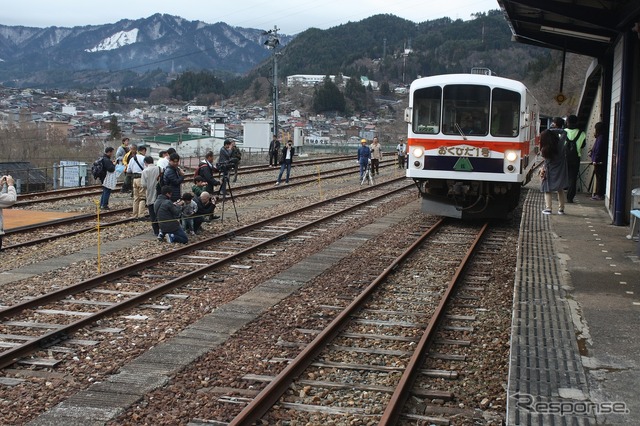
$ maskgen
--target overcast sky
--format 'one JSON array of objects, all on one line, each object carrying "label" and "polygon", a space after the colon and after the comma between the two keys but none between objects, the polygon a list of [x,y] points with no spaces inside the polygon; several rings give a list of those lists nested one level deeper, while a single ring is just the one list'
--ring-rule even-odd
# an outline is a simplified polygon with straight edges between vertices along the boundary
[{"label": "overcast sky", "polygon": [[279,28],[281,33],[292,35],[313,27],[325,29],[349,22],[359,21],[375,14],[392,14],[416,22],[420,22],[445,17],[467,20],[471,18],[471,14],[500,8],[496,0],[315,0],[236,0],[111,0],[100,2],[69,0],[4,0],[0,9],[0,24],[14,26],[47,27],[51,26],[66,27],[111,23],[124,19],[146,18],[156,13],[165,13],[191,20],[198,20],[208,23],[224,22],[233,26],[263,29]]}]

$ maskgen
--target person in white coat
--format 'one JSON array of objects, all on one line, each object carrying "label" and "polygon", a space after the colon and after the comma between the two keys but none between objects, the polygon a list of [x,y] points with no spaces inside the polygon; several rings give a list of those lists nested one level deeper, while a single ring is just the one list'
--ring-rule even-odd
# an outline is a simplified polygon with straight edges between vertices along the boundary
[{"label": "person in white coat", "polygon": [[15,183],[13,177],[9,175],[2,177],[0,181],[0,247],[0,251],[2,248],[2,240],[4,233],[3,209],[10,207],[16,203],[17,199],[17,195],[16,190],[14,185]]}]

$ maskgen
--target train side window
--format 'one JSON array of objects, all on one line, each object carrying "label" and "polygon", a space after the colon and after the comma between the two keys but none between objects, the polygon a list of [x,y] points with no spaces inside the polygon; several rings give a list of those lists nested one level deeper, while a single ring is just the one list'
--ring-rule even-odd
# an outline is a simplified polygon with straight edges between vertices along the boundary
[{"label": "train side window", "polygon": [[413,133],[435,134],[439,133],[440,129],[441,103],[441,88],[437,86],[416,90],[413,95],[413,110],[414,114],[413,121]]},{"label": "train side window", "polygon": [[503,89],[496,88],[493,90],[492,103],[491,132],[492,136],[501,137],[516,137],[519,135],[520,123],[520,105],[521,97],[520,93]]}]

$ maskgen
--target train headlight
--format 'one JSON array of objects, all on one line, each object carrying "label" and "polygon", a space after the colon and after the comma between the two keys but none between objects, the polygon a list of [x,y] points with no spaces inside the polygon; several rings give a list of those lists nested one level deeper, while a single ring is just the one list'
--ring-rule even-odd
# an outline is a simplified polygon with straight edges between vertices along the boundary
[{"label": "train headlight", "polygon": [[518,157],[518,153],[515,151],[506,151],[505,153],[505,157],[507,161],[512,162],[516,161]]},{"label": "train headlight", "polygon": [[413,156],[416,158],[420,158],[424,155],[424,151],[422,147],[415,147],[413,150]]}]

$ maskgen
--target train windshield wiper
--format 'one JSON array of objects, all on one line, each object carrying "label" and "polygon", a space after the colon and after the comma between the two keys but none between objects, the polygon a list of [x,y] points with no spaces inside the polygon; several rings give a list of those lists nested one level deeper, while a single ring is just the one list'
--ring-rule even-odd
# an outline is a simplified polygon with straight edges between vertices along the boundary
[{"label": "train windshield wiper", "polygon": [[466,136],[461,128],[458,123],[454,123],[455,126],[458,131],[464,140],[467,140]]}]

